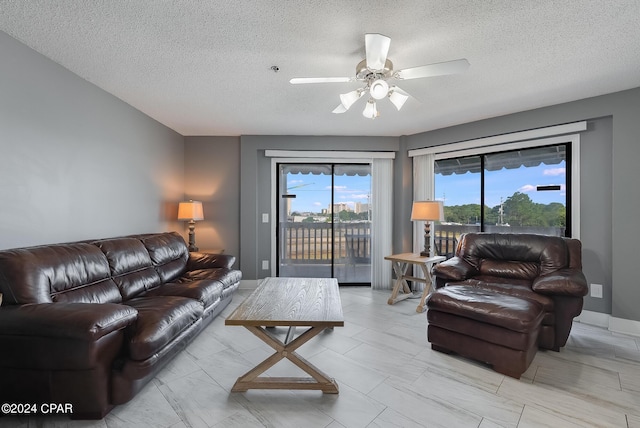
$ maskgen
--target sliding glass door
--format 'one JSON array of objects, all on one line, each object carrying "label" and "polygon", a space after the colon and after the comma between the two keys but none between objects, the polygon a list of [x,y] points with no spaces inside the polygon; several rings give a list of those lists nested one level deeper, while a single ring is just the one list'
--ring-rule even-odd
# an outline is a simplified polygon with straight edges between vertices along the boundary
[{"label": "sliding glass door", "polygon": [[281,277],[328,277],[337,278],[340,284],[371,284],[371,168],[369,164],[281,163],[278,167],[278,225],[277,244],[278,250],[277,275]]}]

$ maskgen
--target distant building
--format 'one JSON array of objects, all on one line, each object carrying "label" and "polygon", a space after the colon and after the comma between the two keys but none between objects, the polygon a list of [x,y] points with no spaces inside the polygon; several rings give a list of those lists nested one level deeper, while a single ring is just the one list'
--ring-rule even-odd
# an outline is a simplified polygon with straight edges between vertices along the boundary
[{"label": "distant building", "polygon": [[342,211],[350,211],[348,212],[354,211],[345,203],[340,203],[336,204],[333,204],[333,206],[329,205],[329,207],[326,211],[327,214],[330,214],[331,212],[336,213],[338,213]]},{"label": "distant building", "polygon": [[370,204],[368,203],[364,203],[356,202],[354,211],[356,214],[363,213],[367,212],[371,210]]}]

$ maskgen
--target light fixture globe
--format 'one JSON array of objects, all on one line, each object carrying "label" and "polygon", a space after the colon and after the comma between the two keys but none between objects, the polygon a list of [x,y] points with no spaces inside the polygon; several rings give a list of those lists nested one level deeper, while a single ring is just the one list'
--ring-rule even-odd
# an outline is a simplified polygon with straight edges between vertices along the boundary
[{"label": "light fixture globe", "polygon": [[384,99],[387,95],[389,90],[389,86],[386,81],[381,79],[377,79],[371,83],[370,88],[370,93],[373,98],[377,100]]},{"label": "light fixture globe", "polygon": [[362,113],[365,118],[371,119],[375,119],[378,115],[377,107],[376,104],[375,100],[371,99],[369,99]]},{"label": "light fixture globe", "polygon": [[406,95],[399,92],[393,87],[389,94],[389,99],[394,105],[399,112],[400,110],[408,99],[409,97]]}]

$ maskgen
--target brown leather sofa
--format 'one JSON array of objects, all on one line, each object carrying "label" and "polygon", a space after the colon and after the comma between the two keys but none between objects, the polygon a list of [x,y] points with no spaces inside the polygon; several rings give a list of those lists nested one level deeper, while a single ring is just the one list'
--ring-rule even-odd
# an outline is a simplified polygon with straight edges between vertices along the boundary
[{"label": "brown leather sofa", "polygon": [[580,240],[531,234],[466,233],[461,236],[454,257],[434,266],[432,272],[436,280],[436,290],[427,302],[428,332],[429,340],[435,349],[454,352],[504,367],[510,366],[505,360],[517,355],[520,360],[512,374],[527,368],[537,347],[557,351],[566,344],[571,329],[573,318],[580,314],[588,287],[581,269],[581,245]]},{"label": "brown leather sofa", "polygon": [[116,405],[127,402],[229,304],[241,278],[241,272],[232,268],[235,256],[191,253],[178,233],[158,233],[0,251],[0,293],[4,294],[0,314],[0,403],[48,403],[71,404],[73,419],[100,419]]}]

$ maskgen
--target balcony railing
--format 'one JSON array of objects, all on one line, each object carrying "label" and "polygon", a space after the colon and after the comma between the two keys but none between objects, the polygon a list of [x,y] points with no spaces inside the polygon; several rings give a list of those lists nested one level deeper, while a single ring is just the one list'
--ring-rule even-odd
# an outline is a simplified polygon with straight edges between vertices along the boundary
[{"label": "balcony railing", "polygon": [[288,222],[279,225],[280,249],[280,261],[285,264],[303,263],[307,264],[314,263],[329,263],[333,260],[334,264],[370,264],[371,250],[371,222],[340,222],[336,223]]},{"label": "balcony railing", "polygon": [[[279,225],[280,249],[280,262],[287,265],[294,264],[330,264],[333,260],[333,264],[371,264],[371,222],[339,222],[334,224],[315,222],[286,222]],[[435,247],[438,254],[448,258],[453,257],[460,235],[464,233],[480,231],[480,225],[436,224],[433,230]],[[485,231],[497,233],[535,233],[556,236],[564,236],[564,228],[546,227],[485,226]]]}]

